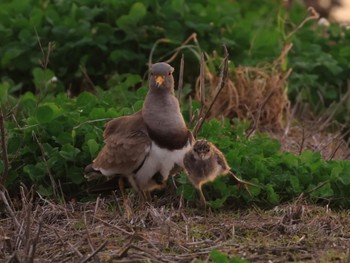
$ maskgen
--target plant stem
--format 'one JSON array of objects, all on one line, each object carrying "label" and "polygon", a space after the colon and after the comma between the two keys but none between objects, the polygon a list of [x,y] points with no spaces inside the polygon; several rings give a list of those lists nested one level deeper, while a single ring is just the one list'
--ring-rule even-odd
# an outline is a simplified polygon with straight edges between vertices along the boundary
[{"label": "plant stem", "polygon": [[194,137],[196,137],[200,130],[206,118],[208,117],[211,110],[219,95],[226,85],[227,81],[228,71],[228,64],[229,54],[225,45],[224,46],[224,55],[225,55],[223,63],[223,68],[221,72],[221,76],[219,86],[215,95],[208,108],[203,117],[199,116],[200,117],[198,122],[193,132]]},{"label": "plant stem", "polygon": [[1,141],[2,157],[4,165],[4,170],[2,176],[0,180],[0,185],[4,185],[7,177],[8,177],[9,164],[8,157],[7,149],[5,132],[4,121],[4,117],[1,105],[0,106],[0,129],[1,137],[0,139]]}]

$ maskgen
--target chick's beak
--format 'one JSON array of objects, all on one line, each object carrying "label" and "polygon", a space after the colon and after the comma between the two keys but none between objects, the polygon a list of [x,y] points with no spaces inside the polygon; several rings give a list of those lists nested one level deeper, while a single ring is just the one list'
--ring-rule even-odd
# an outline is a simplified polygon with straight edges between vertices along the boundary
[{"label": "chick's beak", "polygon": [[156,76],[155,78],[156,86],[159,87],[164,83],[165,77],[163,76]]}]

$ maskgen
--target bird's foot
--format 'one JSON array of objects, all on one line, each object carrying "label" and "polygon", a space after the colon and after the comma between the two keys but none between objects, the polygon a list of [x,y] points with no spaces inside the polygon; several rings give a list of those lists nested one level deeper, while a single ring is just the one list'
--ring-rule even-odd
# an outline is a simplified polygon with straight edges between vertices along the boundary
[{"label": "bird's foot", "polygon": [[245,181],[236,176],[233,172],[230,171],[229,174],[238,182],[237,186],[238,190],[240,187],[244,187],[244,188],[252,198],[252,195],[248,187],[249,186],[247,185],[252,186],[258,187],[258,185],[256,185],[256,184]]},{"label": "bird's foot", "polygon": [[100,178],[103,177],[103,174],[99,172],[90,172],[85,174],[84,173],[84,178],[88,181],[92,181]]}]

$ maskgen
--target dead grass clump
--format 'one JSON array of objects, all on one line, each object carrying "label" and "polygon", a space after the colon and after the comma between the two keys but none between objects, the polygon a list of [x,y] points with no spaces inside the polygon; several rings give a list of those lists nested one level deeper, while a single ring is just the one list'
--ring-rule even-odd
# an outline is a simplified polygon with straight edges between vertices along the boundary
[{"label": "dead grass clump", "polygon": [[[287,45],[278,59],[271,65],[267,65],[263,67],[245,67],[241,66],[237,67],[232,78],[227,80],[225,86],[215,102],[209,114],[209,118],[220,117],[247,119],[251,121],[253,129],[268,130],[280,130],[283,126],[283,117],[289,108],[289,101],[286,92],[286,82],[292,70],[283,71],[281,65],[286,55],[290,49],[292,45]],[[204,91],[208,94],[203,102],[207,108],[217,93],[217,88],[220,82],[220,78],[211,72],[206,68],[205,76],[207,84]],[[201,96],[200,79],[198,79],[196,85],[196,99],[200,100]]]}]

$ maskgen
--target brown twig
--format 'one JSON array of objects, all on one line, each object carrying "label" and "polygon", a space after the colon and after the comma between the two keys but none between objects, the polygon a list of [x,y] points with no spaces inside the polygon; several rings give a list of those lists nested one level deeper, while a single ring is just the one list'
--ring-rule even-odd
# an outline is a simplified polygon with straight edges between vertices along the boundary
[{"label": "brown twig", "polygon": [[105,240],[94,252],[93,250],[93,253],[88,256],[80,261],[80,263],[84,263],[89,261],[92,258],[99,252],[104,248],[108,241],[109,240]]},{"label": "brown twig", "polygon": [[[196,33],[192,33],[180,46],[175,49],[175,53],[167,60],[163,62],[169,63],[174,60],[183,47],[185,46],[192,40],[195,42],[197,42],[197,35]],[[161,38],[156,41],[152,47],[151,51],[150,52],[148,63],[148,67],[152,65],[153,55],[156,48],[159,43],[169,43],[171,40],[167,38]]]},{"label": "brown twig", "polygon": [[94,218],[106,225],[111,227],[112,228],[122,232],[128,235],[134,235],[135,233],[134,231],[130,232],[129,232],[122,228],[115,225],[111,224],[108,222],[102,219],[96,217]]},{"label": "brown twig", "polygon": [[[205,100],[205,72],[204,67],[205,63],[204,59],[204,55],[202,52],[201,56],[200,67],[200,100],[202,106],[201,111],[203,107],[204,110]],[[200,115],[201,117],[201,114]]]},{"label": "brown twig", "polygon": [[306,192],[306,194],[310,194],[315,191],[321,188],[326,185],[326,184],[330,182],[331,181],[327,180],[323,182],[318,185],[310,190]]},{"label": "brown twig", "polygon": [[168,63],[172,62],[177,56],[181,49],[191,41],[197,42],[197,35],[196,33],[192,33],[180,46],[175,49],[175,53],[167,60],[164,62]]},{"label": "brown twig", "polygon": [[303,124],[302,129],[302,136],[300,145],[299,150],[299,154],[300,156],[302,152],[304,147],[305,139],[305,128]]},{"label": "brown twig", "polygon": [[248,140],[250,137],[257,128],[259,123],[259,121],[261,114],[262,110],[267,103],[278,89],[272,89],[267,96],[263,102],[262,100],[262,102],[255,115],[256,115],[253,119],[253,126],[250,130],[246,137],[247,137]]},{"label": "brown twig", "polygon": [[0,106],[0,130],[1,136],[0,141],[1,139],[2,158],[4,166],[4,168],[0,182],[0,185],[4,185],[8,176],[9,164],[8,157],[6,140],[4,118],[3,111],[1,105]]},{"label": "brown twig", "polygon": [[92,90],[94,94],[96,94],[96,90],[95,85],[91,79],[88,74],[85,66],[80,65],[80,69],[84,76],[84,77]]},{"label": "brown twig", "polygon": [[203,119],[203,116],[205,108],[205,75],[204,66],[205,62],[204,59],[204,55],[202,52],[200,60],[200,72],[199,83],[200,101],[201,105],[198,116],[198,119],[194,128],[194,136],[195,138],[198,132],[197,130],[199,127],[199,126]]},{"label": "brown twig", "polygon": [[51,185],[53,189],[53,193],[55,197],[59,197],[57,185],[56,181],[55,181],[50,169],[47,161],[45,157],[45,151],[42,144],[41,143],[36,135],[35,131],[34,133],[33,131],[33,136],[37,142],[42,155],[42,158],[45,164],[47,172],[49,176],[51,183]]},{"label": "brown twig", "polygon": [[190,96],[188,97],[189,111],[189,127],[192,123],[194,118],[193,117],[193,112],[192,101],[192,97]]},{"label": "brown twig", "polygon": [[219,95],[226,85],[228,73],[228,64],[229,54],[225,45],[224,46],[224,53],[223,70],[222,68],[221,75],[219,85],[217,91],[208,108],[206,112],[202,118],[201,115],[196,126],[193,132],[194,137],[196,137],[202,126],[207,117],[208,117],[211,110]]},{"label": "brown twig", "polygon": [[344,143],[344,139],[350,132],[350,130],[349,130],[344,133],[339,135],[332,139],[332,141],[333,141],[337,140],[338,142],[337,146],[335,148],[329,157],[328,160],[332,160],[335,156],[341,145],[342,146]]},{"label": "brown twig", "polygon": [[[287,40],[291,37],[301,28],[305,25],[305,23],[311,20],[314,20],[319,19],[320,16],[313,7],[309,7],[307,10],[308,12],[306,16],[302,22],[291,32],[284,38]],[[312,15],[309,15],[310,14]]]},{"label": "brown twig", "polygon": [[39,239],[41,231],[43,224],[42,220],[40,220],[39,223],[38,229],[36,234],[34,238],[35,239],[31,239],[29,253],[27,263],[33,263],[34,261],[34,256]]},{"label": "brown twig", "polygon": [[177,96],[179,103],[180,107],[181,105],[181,100],[183,85],[183,80],[184,64],[184,56],[182,53],[180,64],[179,78],[178,83],[178,89]]},{"label": "brown twig", "polygon": [[17,228],[19,229],[21,226],[15,215],[15,214],[5,194],[5,192],[8,190],[4,189],[1,189],[0,192],[0,201],[1,199],[5,206],[5,208],[11,217]]},{"label": "brown twig", "polygon": [[77,129],[86,124],[98,122],[104,121],[108,121],[112,119],[113,118],[103,118],[99,119],[90,120],[83,122],[78,125],[73,127],[73,129]]},{"label": "brown twig", "polygon": [[38,33],[35,26],[34,25],[34,30],[36,35],[39,46],[42,53],[43,57],[40,61],[42,68],[47,69],[48,64],[49,62],[49,58],[53,48],[54,48],[54,44],[53,42],[49,42],[48,45],[48,49],[46,55],[45,53],[42,46]]},{"label": "brown twig", "polygon": [[322,121],[322,123],[319,128],[319,131],[323,131],[321,130],[325,129],[339,109],[340,108],[347,102],[350,95],[350,79],[348,79],[347,82],[348,87],[348,91],[346,93],[339,102],[333,111],[331,112],[326,120]]}]

